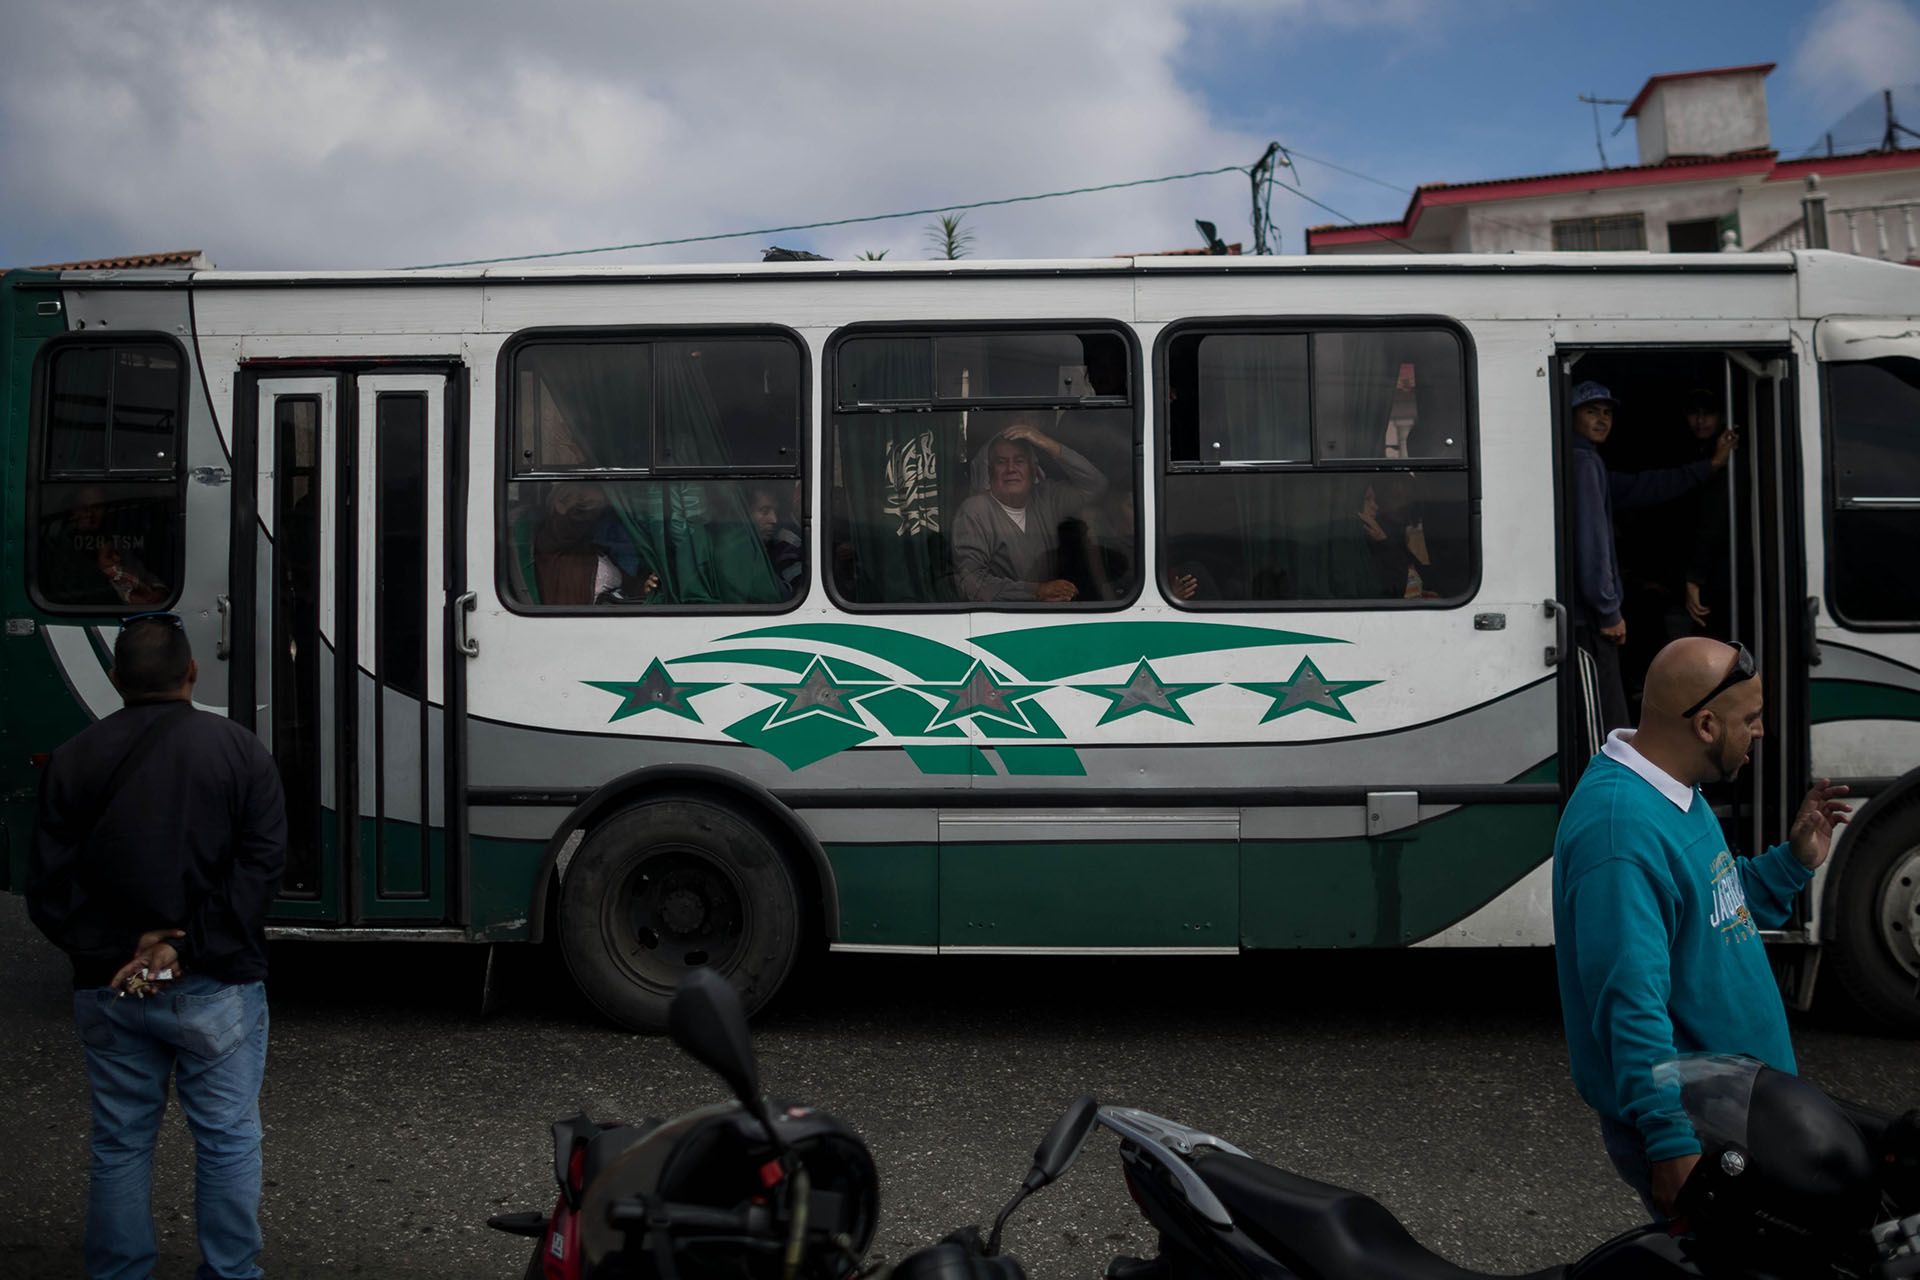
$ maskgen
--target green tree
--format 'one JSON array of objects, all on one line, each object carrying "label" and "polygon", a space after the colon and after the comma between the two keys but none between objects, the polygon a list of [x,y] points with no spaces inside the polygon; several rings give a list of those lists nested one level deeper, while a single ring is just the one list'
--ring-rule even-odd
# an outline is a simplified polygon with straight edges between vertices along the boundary
[{"label": "green tree", "polygon": [[926,229],[926,237],[936,250],[935,258],[958,259],[967,256],[974,241],[974,235],[963,227],[964,214],[946,214],[939,217],[937,222]]},{"label": "green tree", "polygon": [[884,249],[876,252],[871,250],[864,251],[857,255],[857,260],[867,260],[876,261],[884,259],[889,251]]}]

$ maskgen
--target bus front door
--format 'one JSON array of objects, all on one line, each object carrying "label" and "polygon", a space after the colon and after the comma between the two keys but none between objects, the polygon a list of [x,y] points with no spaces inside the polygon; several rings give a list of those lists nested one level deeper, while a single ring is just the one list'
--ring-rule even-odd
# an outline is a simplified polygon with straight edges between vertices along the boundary
[{"label": "bus front door", "polygon": [[289,861],[273,916],[286,923],[413,927],[459,924],[461,915],[459,843],[448,824],[459,759],[447,709],[461,677],[445,635],[457,560],[445,534],[461,488],[447,451],[453,373],[328,370],[309,373],[254,372],[241,381],[241,441],[253,480],[243,535],[235,539],[235,715],[246,720],[274,752],[288,797]]},{"label": "bus front door", "polygon": [[[1619,399],[1615,425],[1601,453],[1610,471],[1624,475],[1674,466],[1711,453],[1711,438],[1690,439],[1694,420],[1687,408],[1713,402],[1719,421],[1699,420],[1704,432],[1729,424],[1740,429],[1740,446],[1703,489],[1663,503],[1628,507],[1624,489],[1615,492],[1614,530],[1625,600],[1626,644],[1618,651],[1630,712],[1637,710],[1639,686],[1652,655],[1670,639],[1693,633],[1745,644],[1758,661],[1763,680],[1767,734],[1738,778],[1704,787],[1735,852],[1751,855],[1783,839],[1808,771],[1805,677],[1807,651],[1803,549],[1800,544],[1800,474],[1788,354],[1784,351],[1663,346],[1562,349],[1558,412],[1565,423],[1574,385],[1600,381]],[[1562,696],[1563,785],[1570,789],[1609,728],[1599,715],[1593,659],[1576,650],[1566,655]],[[1562,602],[1573,604],[1577,590],[1571,552],[1571,511],[1562,513]],[[1707,612],[1697,619],[1686,607],[1688,583]]]}]

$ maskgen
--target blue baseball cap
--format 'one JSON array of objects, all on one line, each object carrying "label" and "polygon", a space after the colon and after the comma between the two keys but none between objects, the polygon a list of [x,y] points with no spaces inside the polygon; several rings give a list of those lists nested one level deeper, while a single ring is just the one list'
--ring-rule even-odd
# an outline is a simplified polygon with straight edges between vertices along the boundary
[{"label": "blue baseball cap", "polygon": [[1604,384],[1589,380],[1577,384],[1573,389],[1569,409],[1575,409],[1590,402],[1604,402],[1618,407],[1618,400]]}]

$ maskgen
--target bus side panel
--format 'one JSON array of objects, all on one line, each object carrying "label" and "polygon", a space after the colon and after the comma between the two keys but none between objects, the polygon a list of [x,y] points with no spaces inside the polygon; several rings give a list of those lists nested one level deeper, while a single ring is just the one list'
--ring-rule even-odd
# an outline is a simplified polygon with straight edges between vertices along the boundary
[{"label": "bus side panel", "polygon": [[53,661],[25,589],[27,447],[34,361],[44,341],[65,331],[64,315],[39,315],[39,303],[59,301],[58,291],[17,288],[23,282],[58,279],[54,274],[15,271],[0,277],[0,351],[5,351],[6,373],[0,409],[5,421],[4,447],[0,447],[0,614],[6,621],[0,638],[0,873],[8,890],[22,890],[37,792],[37,769],[30,762],[35,755],[49,752],[90,722],[86,713],[71,695]]},{"label": "bus side panel", "polygon": [[[1381,836],[1299,840],[1247,839],[1241,849],[1241,941],[1246,948],[1395,947],[1417,942],[1468,919],[1534,870],[1552,846],[1559,813],[1554,805],[1476,805],[1451,810]],[[1354,810],[1350,823],[1362,826],[1362,816]]]}]

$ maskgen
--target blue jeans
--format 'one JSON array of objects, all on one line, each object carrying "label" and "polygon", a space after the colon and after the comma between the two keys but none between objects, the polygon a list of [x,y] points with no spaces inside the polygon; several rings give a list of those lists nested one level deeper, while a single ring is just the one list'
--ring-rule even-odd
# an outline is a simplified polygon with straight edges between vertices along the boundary
[{"label": "blue jeans", "polygon": [[1655,1203],[1652,1192],[1651,1164],[1646,1154],[1644,1140],[1637,1127],[1603,1115],[1600,1122],[1604,1147],[1618,1174],[1638,1195],[1655,1224],[1665,1224],[1668,1220]]},{"label": "blue jeans", "polygon": [[197,1280],[241,1280],[262,1275],[256,1259],[263,1245],[257,1218],[261,1185],[261,1128],[257,1103],[267,1052],[268,1014],[263,983],[232,985],[191,973],[150,998],[121,997],[106,987],[75,991],[74,1008],[92,1094],[92,1158],[84,1255],[87,1274],[95,1280],[143,1280],[151,1274],[157,1253],[151,1210],[152,1156],[172,1074],[180,1105],[195,1139],[195,1220],[202,1258]]}]

